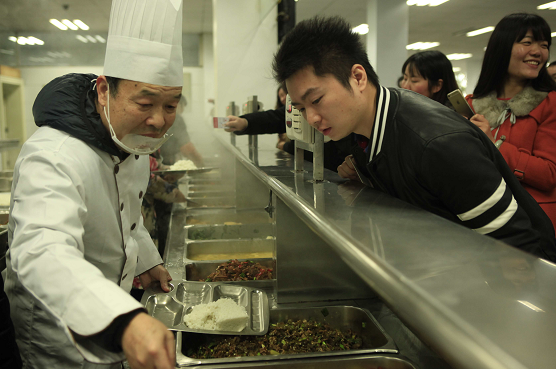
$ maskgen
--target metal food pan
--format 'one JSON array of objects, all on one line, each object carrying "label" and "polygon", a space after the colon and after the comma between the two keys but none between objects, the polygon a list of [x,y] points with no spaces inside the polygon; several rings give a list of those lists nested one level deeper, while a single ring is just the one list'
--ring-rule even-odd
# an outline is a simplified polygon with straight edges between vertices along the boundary
[{"label": "metal food pan", "polygon": [[223,183],[218,181],[213,183],[205,183],[187,182],[187,194],[198,193],[213,193],[232,192],[236,192],[229,186],[227,186]]},{"label": "metal food pan", "polygon": [[187,201],[187,208],[205,208],[209,207],[216,208],[231,208],[235,207],[235,203],[236,201],[234,197],[206,197],[204,198],[191,198],[192,201]]},{"label": "metal food pan", "polygon": [[195,240],[235,239],[268,238],[266,237],[272,236],[273,238],[274,230],[273,225],[269,223],[262,223],[258,224],[223,225],[193,225],[185,227],[186,235],[186,239]]},{"label": "metal food pan", "polygon": [[[329,369],[418,369],[406,359],[395,355],[386,355],[380,354],[378,355],[372,355],[325,358],[298,360],[280,360],[269,362],[264,361],[254,362],[227,363],[224,368],[243,368],[256,369],[260,368],[269,369],[320,369],[324,368]],[[222,365],[205,365],[199,366],[192,364],[194,366],[184,365],[179,365],[179,359],[178,360],[178,366],[182,367],[187,366],[192,369],[222,369]],[[178,346],[181,342],[181,333],[178,333],[176,340]],[[181,358],[179,351],[178,358]]]},{"label": "metal food pan", "polygon": [[[327,323],[333,328],[344,330],[349,329],[360,336],[363,342],[363,347],[356,350],[278,355],[249,356],[213,359],[194,359],[186,355],[192,351],[196,351],[199,347],[210,344],[214,338],[209,335],[197,335],[184,332],[177,337],[176,344],[177,362],[178,366],[209,365],[216,367],[225,363],[234,363],[246,368],[248,363],[256,367],[263,364],[265,368],[273,367],[270,365],[286,365],[282,367],[292,368],[289,360],[314,359],[319,359],[320,365],[314,368],[322,368],[325,362],[328,369],[328,363],[335,358],[339,359],[338,366],[330,366],[330,368],[347,368],[341,365],[344,361],[338,358],[354,355],[384,353],[397,354],[398,350],[392,339],[387,335],[374,318],[367,310],[350,306],[330,306],[324,307],[285,308],[271,309],[269,313],[270,325],[285,321],[289,319],[296,320],[310,319]],[[399,362],[391,368],[413,368],[413,366],[404,366]],[[361,368],[369,369],[369,365]],[[311,363],[304,360],[303,363]],[[356,369],[362,366],[355,366]]]},{"label": "metal food pan", "polygon": [[194,199],[210,198],[215,197],[222,197],[235,198],[235,191],[218,191],[215,190],[211,191],[189,191],[187,197]]},{"label": "metal food pan", "polygon": [[273,239],[256,239],[234,240],[190,241],[186,243],[184,259],[194,261],[206,261],[240,259],[259,259],[263,258],[267,259],[275,257],[275,240]]},{"label": "metal food pan", "polygon": [[236,212],[235,209],[230,211],[204,212],[205,209],[193,209],[187,211],[186,224],[221,224],[234,225],[260,223],[270,223],[272,220],[268,214],[268,213],[263,210],[253,211],[246,211]]},{"label": "metal food pan", "polygon": [[[219,265],[223,263],[223,261],[219,261],[217,262],[188,262],[185,266],[185,279],[188,281],[204,281],[206,277],[215,271]],[[258,288],[269,288],[275,286],[276,279],[271,279],[269,280],[236,281],[216,282],[206,282],[209,283],[219,283],[243,285]],[[273,277],[276,278],[276,261],[273,259],[256,259],[256,261],[266,268],[269,268],[273,269]]]},{"label": "metal food pan", "polygon": [[[148,314],[162,322],[170,329],[175,331],[212,334],[257,335],[265,334],[268,330],[269,322],[268,313],[269,309],[267,296],[265,292],[257,289],[243,286],[228,284],[193,282],[181,281],[177,282],[173,281],[171,292],[166,293],[156,289],[146,289],[141,302],[147,310]],[[233,299],[237,304],[245,308],[250,318],[247,326],[242,332],[218,331],[189,328],[184,322],[185,316],[191,312],[194,306],[218,300],[222,298]]]}]

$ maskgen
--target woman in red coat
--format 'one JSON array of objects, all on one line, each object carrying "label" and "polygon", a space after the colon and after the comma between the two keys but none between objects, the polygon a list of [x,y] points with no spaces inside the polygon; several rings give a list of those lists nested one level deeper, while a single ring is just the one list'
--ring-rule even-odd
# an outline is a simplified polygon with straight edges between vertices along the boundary
[{"label": "woman in red coat", "polygon": [[467,100],[476,113],[470,120],[483,130],[498,148],[511,169],[527,191],[534,197],[556,226],[556,84],[550,77],[546,69],[551,41],[551,30],[545,20],[538,15],[518,13],[506,16],[499,22],[490,38],[484,57],[481,73],[473,95],[468,96]]}]

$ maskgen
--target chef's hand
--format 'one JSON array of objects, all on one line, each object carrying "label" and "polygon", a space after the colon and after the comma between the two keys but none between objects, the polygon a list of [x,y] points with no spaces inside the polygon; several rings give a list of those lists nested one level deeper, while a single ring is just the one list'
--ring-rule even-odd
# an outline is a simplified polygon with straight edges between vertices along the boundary
[{"label": "chef's hand", "polygon": [[489,122],[483,115],[479,114],[474,114],[469,120],[473,123],[485,133],[489,138],[492,142],[495,142],[491,129]]},{"label": "chef's hand", "polygon": [[242,131],[246,129],[248,125],[248,121],[244,118],[242,118],[235,116],[228,116],[228,122],[224,124],[224,128],[226,132]]},{"label": "chef's hand", "polygon": [[172,280],[172,278],[166,268],[165,268],[160,264],[139,275],[139,279],[143,288],[145,289],[149,287],[154,281],[159,281],[161,287],[163,291],[168,292],[170,291],[169,283],[168,282]]},{"label": "chef's hand", "polygon": [[344,162],[337,168],[339,176],[343,178],[348,178],[348,179],[360,181],[358,176],[351,161],[352,155],[350,155],[346,157]]},{"label": "chef's hand", "polygon": [[122,337],[122,348],[129,364],[132,369],[174,369],[176,360],[174,336],[167,328],[166,326],[156,319],[151,317],[145,313],[138,313],[130,322],[123,332]]}]

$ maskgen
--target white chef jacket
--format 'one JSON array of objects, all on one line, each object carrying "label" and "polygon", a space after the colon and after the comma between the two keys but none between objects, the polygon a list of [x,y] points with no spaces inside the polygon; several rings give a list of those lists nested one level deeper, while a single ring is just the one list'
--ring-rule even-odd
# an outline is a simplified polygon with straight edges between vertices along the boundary
[{"label": "white chef jacket", "polygon": [[83,361],[99,364],[116,363],[124,358],[122,354],[110,353],[86,338],[76,341],[70,330],[82,336],[91,336],[105,329],[116,317],[142,307],[129,293],[134,277],[161,263],[162,259],[143,224],[141,204],[149,179],[149,156],[130,155],[124,162],[64,132],[44,125],[26,141],[15,164],[10,207],[8,269],[5,289],[11,304],[11,314],[16,330],[17,341],[25,367],[40,368],[71,368],[94,367]]}]

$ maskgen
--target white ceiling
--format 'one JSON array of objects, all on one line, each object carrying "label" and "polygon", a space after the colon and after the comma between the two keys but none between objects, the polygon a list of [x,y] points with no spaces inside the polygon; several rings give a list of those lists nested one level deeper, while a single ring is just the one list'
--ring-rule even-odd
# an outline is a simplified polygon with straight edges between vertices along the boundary
[{"label": "white ceiling", "polygon": [[[474,54],[474,58],[482,58],[482,53],[490,34],[469,38],[465,36],[465,32],[487,26],[494,26],[504,16],[510,13],[521,11],[537,13],[545,18],[553,30],[556,30],[556,10],[536,10],[537,6],[549,0],[451,0],[436,7],[423,7],[411,6],[409,10],[409,43],[420,41],[435,41],[441,44],[437,49],[447,54],[457,52]],[[51,18],[81,19],[91,27],[90,33],[107,33],[111,0],[0,0],[0,32],[60,32],[47,21]],[[296,3],[297,9],[297,21],[309,18],[315,15],[338,15],[344,17],[354,26],[365,22],[367,0],[300,0]],[[187,33],[212,33],[212,0],[184,0],[184,14],[183,31]],[[66,10],[63,4],[69,4]]]}]

